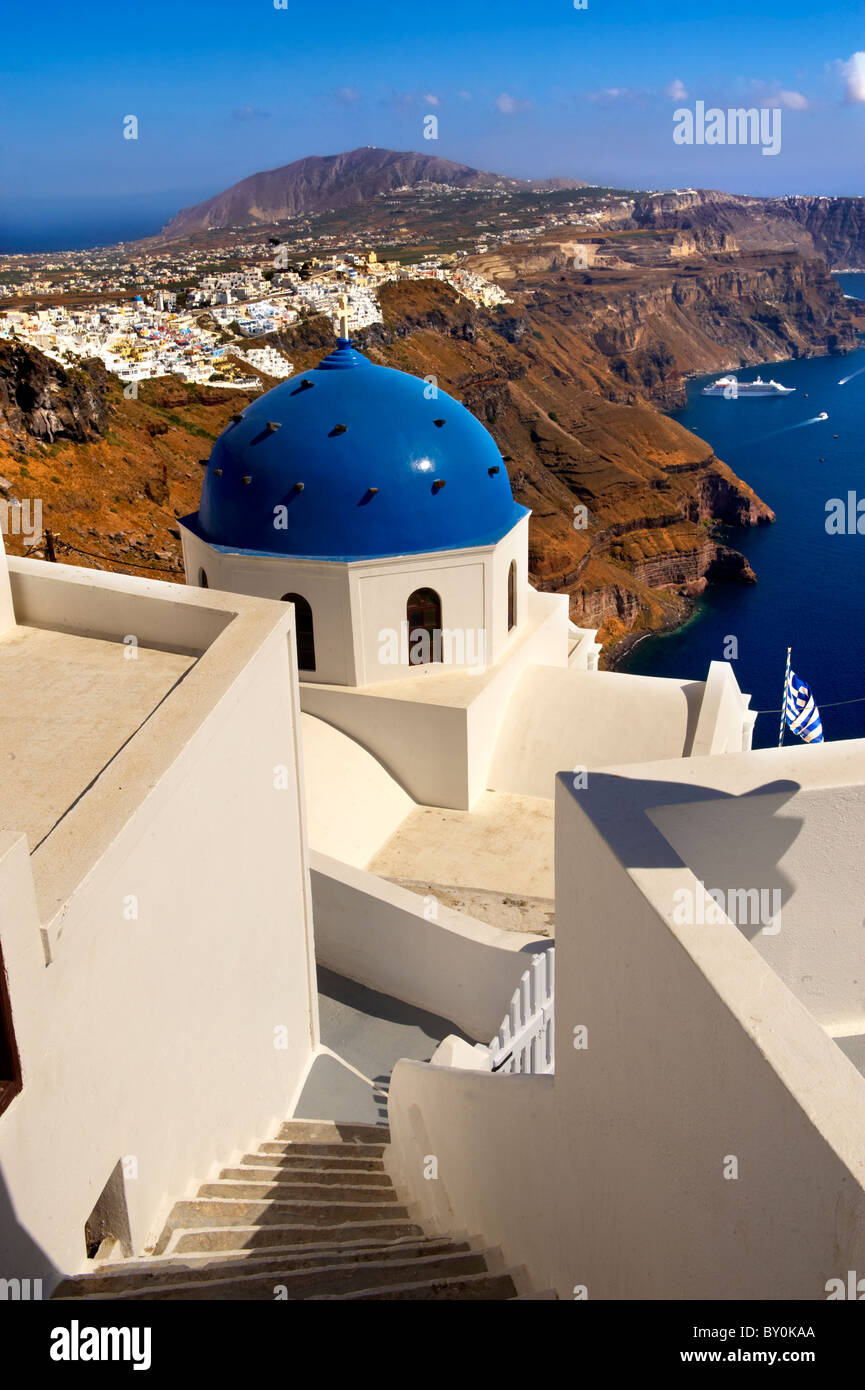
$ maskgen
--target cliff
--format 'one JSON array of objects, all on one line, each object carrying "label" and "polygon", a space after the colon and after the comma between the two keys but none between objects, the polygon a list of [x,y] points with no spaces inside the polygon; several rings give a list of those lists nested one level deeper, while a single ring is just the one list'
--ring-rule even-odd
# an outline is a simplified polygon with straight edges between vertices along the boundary
[{"label": "cliff", "polygon": [[0,340],[0,435],[11,439],[24,434],[51,444],[57,438],[81,443],[102,433],[108,414],[107,397],[110,377],[100,362],[87,363],[83,369],[67,370],[28,346]]},{"label": "cliff", "polygon": [[713,190],[691,190],[639,196],[634,207],[633,225],[641,229],[679,228],[692,234],[702,249],[709,249],[719,234],[727,235],[741,251],[795,252],[824,258],[830,269],[865,268],[865,197],[826,197],[801,195],[779,198],[742,197]]},{"label": "cliff", "polygon": [[[530,562],[534,582],[543,589],[569,593],[574,620],[599,628],[608,654],[635,633],[680,623],[706,583],[754,582],[755,577],[723,528],[768,523],[774,514],[703,442],[657,409],[682,400],[684,374],[852,346],[856,341],[845,302],[819,259],[790,252],[778,260],[764,254],[700,253],[693,244],[683,256],[679,231],[599,233],[594,265],[578,272],[561,243],[499,253],[499,273],[513,301],[494,311],[477,308],[437,281],[392,281],[380,291],[384,321],[358,334],[358,345],[377,361],[436,380],[486,423],[501,448],[517,500],[531,509]],[[75,375],[44,366],[48,385],[20,355],[0,360],[5,383],[0,431],[0,472],[18,496],[41,495],[47,524],[80,549],[98,553],[125,568],[161,567],[168,577],[181,569],[176,517],[198,506],[200,461],[247,394],[184,386],[173,378],[142,384],[137,401],[125,400],[118,384],[94,368]],[[291,358],[300,372],[314,365],[333,336],[328,322],[313,317],[289,329]],[[614,244],[616,264],[603,264]]]}]

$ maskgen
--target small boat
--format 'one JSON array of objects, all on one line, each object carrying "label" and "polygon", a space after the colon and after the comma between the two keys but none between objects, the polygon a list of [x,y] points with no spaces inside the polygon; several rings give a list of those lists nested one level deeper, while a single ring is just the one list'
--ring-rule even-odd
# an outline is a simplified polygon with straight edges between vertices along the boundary
[{"label": "small boat", "polygon": [[824,411],[817,415],[817,419],[821,421],[829,419],[828,413]]},{"label": "small boat", "polygon": [[753,382],[739,382],[735,375],[729,375],[718,379],[702,390],[702,395],[713,396],[722,396],[727,399],[756,396],[760,397],[786,395],[794,392],[796,388],[787,388],[773,380],[765,382],[758,376]]}]

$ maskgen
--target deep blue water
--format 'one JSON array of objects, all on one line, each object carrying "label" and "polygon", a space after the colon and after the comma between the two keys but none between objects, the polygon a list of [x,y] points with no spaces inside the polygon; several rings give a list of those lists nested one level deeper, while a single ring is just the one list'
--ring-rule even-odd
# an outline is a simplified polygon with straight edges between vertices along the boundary
[{"label": "deep blue water", "polygon": [[[797,389],[794,397],[729,400],[703,397],[699,392],[711,376],[688,383],[688,405],[673,417],[711,444],[715,451],[777,513],[774,525],[726,531],[728,543],[746,555],[759,579],[755,586],[726,585],[708,589],[693,621],[670,636],[644,639],[623,661],[619,669],[644,674],[704,679],[710,660],[723,659],[727,637],[738,639],[738,658],[732,663],[741,688],[752,694],[752,709],[780,709],[787,645],[792,646],[792,668],[810,684],[821,711],[825,738],[865,737],[865,702],[834,707],[830,703],[865,696],[865,615],[863,611],[865,535],[830,535],[825,531],[829,498],[865,497],[865,344],[852,354],[772,364],[739,372],[740,380],[753,380],[757,373]],[[771,746],[777,741],[779,713],[757,718],[754,746]],[[865,299],[865,272],[838,276],[845,292]],[[805,423],[823,411],[829,412],[826,422]]]},{"label": "deep blue water", "polygon": [[198,190],[95,197],[35,198],[14,201],[6,198],[0,207],[0,254],[57,251],[110,246],[122,241],[131,241],[156,234],[181,208],[209,196],[208,192]]}]

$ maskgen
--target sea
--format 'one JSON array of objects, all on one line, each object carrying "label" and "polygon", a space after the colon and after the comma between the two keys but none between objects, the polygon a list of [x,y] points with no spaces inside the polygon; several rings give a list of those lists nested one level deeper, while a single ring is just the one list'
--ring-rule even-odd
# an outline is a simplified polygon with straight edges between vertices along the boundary
[{"label": "sea", "polygon": [[[730,659],[741,689],[752,695],[751,708],[761,711],[753,733],[755,748],[777,744],[787,647],[792,647],[791,668],[812,687],[827,741],[865,736],[865,534],[830,534],[826,527],[831,499],[863,499],[862,525],[865,532],[865,337],[860,348],[848,354],[768,364],[738,372],[740,380],[774,379],[797,392],[789,397],[728,400],[700,395],[702,387],[719,374],[689,381],[687,405],[672,416],[703,439],[777,514],[773,524],[752,528],[725,528],[725,542],[744,553],[757,575],[758,584],[709,587],[688,623],[674,633],[644,638],[622,660],[616,669],[635,673],[703,680],[711,660]],[[844,293],[865,301],[865,271],[837,274]],[[785,742],[798,742],[788,732]]]}]

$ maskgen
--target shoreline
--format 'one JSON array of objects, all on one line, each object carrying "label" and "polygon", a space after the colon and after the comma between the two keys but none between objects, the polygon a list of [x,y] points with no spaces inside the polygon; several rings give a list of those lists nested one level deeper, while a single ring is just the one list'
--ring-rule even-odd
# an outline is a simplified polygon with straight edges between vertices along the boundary
[{"label": "shoreline", "polygon": [[699,615],[702,605],[702,598],[683,595],[683,601],[686,606],[684,615],[681,620],[668,622],[656,628],[638,630],[626,634],[602,653],[603,669],[610,671],[616,670],[624,659],[645,640],[673,635],[690,625]]},{"label": "shoreline", "polygon": [[[682,620],[666,623],[656,628],[638,630],[627,633],[602,652],[601,659],[604,669],[612,671],[618,669],[634,649],[648,638],[668,636],[683,630],[697,618],[703,602],[702,597],[683,597],[686,606]],[[865,346],[862,341],[864,335],[860,334],[860,341],[857,347],[840,351],[827,349],[807,354],[799,358],[791,356],[780,361],[797,361],[809,358],[834,357],[843,358]],[[682,373],[682,380],[689,383],[711,374],[700,373]],[[664,412],[674,416],[683,407],[674,407]],[[770,363],[754,364],[754,367],[777,365]]]}]

